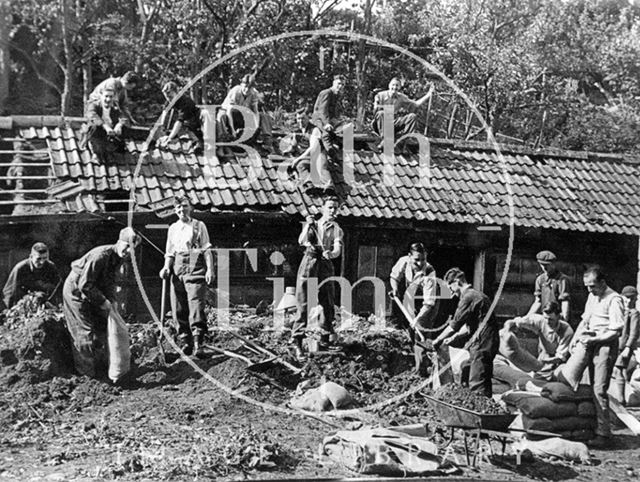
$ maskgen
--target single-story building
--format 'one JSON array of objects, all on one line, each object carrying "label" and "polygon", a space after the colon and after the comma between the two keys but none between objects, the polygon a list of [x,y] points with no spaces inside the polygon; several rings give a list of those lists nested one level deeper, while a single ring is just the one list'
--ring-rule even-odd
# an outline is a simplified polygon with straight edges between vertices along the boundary
[{"label": "single-story building", "polygon": [[[611,286],[618,289],[627,284],[638,284],[640,220],[640,160],[621,155],[542,149],[464,141],[430,139],[429,169],[417,153],[387,156],[370,149],[370,143],[356,139],[354,152],[345,154],[343,163],[353,169],[353,180],[345,181],[342,168],[334,167],[337,189],[342,202],[338,218],[345,231],[345,250],[335,267],[352,283],[365,276],[375,276],[386,281],[393,263],[415,241],[422,241],[429,249],[429,259],[440,276],[451,266],[460,266],[477,287],[493,297],[502,286],[495,313],[503,318],[525,313],[533,300],[533,282],[540,271],[534,255],[544,248],[556,252],[562,270],[573,279],[573,319],[580,315],[586,296],[581,277],[586,264],[601,263],[609,272]],[[66,120],[18,116],[0,119],[0,255],[2,282],[13,264],[26,255],[33,241],[46,241],[52,248],[52,259],[67,273],[69,262],[97,244],[114,242],[118,230],[130,220],[146,239],[136,256],[145,291],[154,304],[159,299],[160,281],[157,274],[161,267],[167,227],[173,220],[171,202],[175,194],[186,194],[197,209],[195,216],[207,223],[214,247],[239,249],[230,253],[231,300],[236,303],[255,305],[260,299],[273,300],[274,278],[283,277],[286,286],[292,286],[302,253],[296,242],[306,208],[317,213],[320,201],[301,194],[286,177],[287,159],[264,155],[258,170],[240,150],[227,157],[190,154],[178,144],[169,150],[144,153],[144,133],[126,141],[127,153],[105,164],[92,158],[88,151],[79,147],[80,119]],[[362,313],[374,311],[372,284],[363,282],[355,288],[353,310]],[[130,310],[142,314],[146,308],[135,290],[125,289]],[[252,266],[242,246],[257,249],[257,264]],[[396,176],[392,180],[384,169],[391,161]],[[126,286],[137,286],[131,279]]]}]

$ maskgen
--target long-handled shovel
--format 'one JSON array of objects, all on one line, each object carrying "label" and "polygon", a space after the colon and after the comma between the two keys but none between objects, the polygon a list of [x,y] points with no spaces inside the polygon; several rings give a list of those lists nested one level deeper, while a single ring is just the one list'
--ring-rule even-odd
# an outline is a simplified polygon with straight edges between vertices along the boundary
[{"label": "long-handled shovel", "polygon": [[425,339],[424,335],[417,329],[413,328],[414,316],[409,313],[409,312],[397,296],[393,296],[394,301],[407,319],[409,323],[409,329],[414,335],[414,343],[425,350],[429,355],[433,366],[431,380],[432,388],[436,389],[441,386],[440,375],[440,366],[437,352],[435,351],[432,343]]},{"label": "long-handled shovel", "polygon": [[164,334],[164,325],[166,309],[166,299],[167,283],[167,279],[163,277],[162,283],[160,317],[160,332],[158,338],[158,347],[160,351],[161,355],[162,363],[166,366],[166,356],[162,342]]}]

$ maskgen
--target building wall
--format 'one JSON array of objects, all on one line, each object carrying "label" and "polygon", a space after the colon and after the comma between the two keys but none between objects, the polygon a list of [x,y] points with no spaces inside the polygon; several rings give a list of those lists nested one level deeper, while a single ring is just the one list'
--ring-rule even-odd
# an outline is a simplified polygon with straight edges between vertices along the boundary
[{"label": "building wall", "polygon": [[[366,224],[362,220],[340,219],[346,235],[344,255],[335,262],[336,274],[344,276],[352,283],[365,276],[375,276],[384,281],[386,291],[391,268],[398,258],[407,253],[411,242],[423,241],[429,252],[428,259],[440,278],[453,265],[461,268],[475,284],[493,298],[497,292],[508,248],[508,230],[497,232],[481,232],[472,226],[433,223],[408,229],[406,224]],[[636,284],[638,243],[637,237],[614,235],[599,235],[538,230],[516,230],[512,261],[495,313],[502,319],[526,313],[533,300],[533,283],[540,270],[535,260],[535,254],[542,249],[550,249],[559,256],[561,269],[574,279],[573,295],[574,321],[580,315],[587,294],[581,284],[584,267],[592,263],[601,263],[610,272],[610,286],[619,290],[626,284]],[[197,213],[196,217],[205,220],[215,248],[256,249],[258,263],[252,267],[246,252],[236,251],[229,253],[230,303],[254,306],[261,300],[274,301],[274,285],[281,278],[284,286],[295,286],[296,273],[303,253],[296,240],[301,227],[300,220],[276,218],[225,220],[214,214]],[[65,277],[69,271],[69,264],[94,246],[115,243],[119,230],[126,224],[126,219],[88,216],[65,218],[51,216],[30,224],[5,224],[0,232],[0,282],[4,283],[11,267],[26,256],[33,242],[42,241],[51,247],[51,257]],[[159,220],[153,214],[135,218],[134,226],[146,239],[135,253],[142,285],[151,308],[158,312],[161,288],[158,272],[162,268],[167,226],[175,219]],[[123,273],[121,299],[128,312],[135,313],[142,320],[151,318],[132,268]],[[353,290],[353,312],[365,314],[373,312],[373,286],[369,283],[362,283]],[[212,289],[209,296],[214,303],[217,293]]]}]

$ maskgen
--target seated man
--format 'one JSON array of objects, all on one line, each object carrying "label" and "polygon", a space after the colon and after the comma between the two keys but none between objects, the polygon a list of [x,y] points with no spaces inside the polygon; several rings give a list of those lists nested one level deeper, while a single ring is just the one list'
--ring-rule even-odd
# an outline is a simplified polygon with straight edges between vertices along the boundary
[{"label": "seated man", "polygon": [[416,114],[409,111],[420,107],[433,95],[433,85],[424,96],[419,99],[414,101],[405,95],[399,92],[401,84],[399,79],[394,77],[390,82],[388,90],[380,92],[375,96],[374,103],[374,129],[377,134],[381,136],[385,135],[384,128],[384,106],[393,106],[393,118],[386,121],[392,122],[394,134],[396,139],[402,136],[416,131],[417,120],[416,119]]},{"label": "seated man", "polygon": [[122,76],[118,78],[111,77],[98,84],[90,95],[88,100],[99,102],[103,91],[108,89],[114,91],[115,95],[114,103],[127,119],[129,123],[134,123],[129,107],[128,93],[135,88],[138,82],[138,77],[136,73],[132,71],[128,71]]},{"label": "seated man", "polygon": [[[537,377],[545,379],[551,379],[553,372],[557,366],[566,362],[570,355],[569,350],[574,333],[572,327],[560,318],[561,308],[558,302],[552,301],[546,303],[542,308],[542,314],[533,313],[507,321],[500,333],[501,338],[500,353],[503,362],[508,361],[510,366],[524,372],[536,372]],[[516,328],[521,329],[526,329],[534,333],[538,339],[538,355],[536,359],[517,344],[506,340]]]},{"label": "seated man", "polygon": [[263,137],[264,141],[265,147],[271,148],[271,123],[266,115],[260,115],[259,110],[260,93],[253,86],[254,80],[252,76],[247,74],[241,79],[241,83],[230,89],[225,98],[218,113],[217,118],[226,134],[235,139],[240,138],[245,127],[245,119],[243,112],[236,107],[243,107],[247,109],[255,115],[255,122],[253,127],[256,129],[252,139],[259,134]]},{"label": "seated man", "polygon": [[81,147],[85,147],[88,142],[94,155],[101,161],[109,160],[108,159],[112,153],[125,153],[125,146],[123,138],[123,131],[127,122],[126,118],[114,103],[115,93],[113,89],[106,88],[102,91],[100,101],[89,101],[87,109],[88,127],[85,131],[84,139],[81,142]]},{"label": "seated man", "polygon": [[308,195],[312,195],[321,193],[328,194],[335,194],[335,187],[329,169],[329,157],[336,162],[339,150],[337,130],[344,126],[340,115],[341,107],[341,97],[345,83],[344,75],[335,75],[331,87],[320,92],[316,100],[310,124],[312,128],[309,138],[309,147],[293,161],[292,165],[298,172],[299,179]]},{"label": "seated man", "polygon": [[[197,155],[202,154],[204,147],[204,140],[202,128],[201,111],[190,97],[184,95],[178,98],[163,120],[163,126],[170,132],[158,139],[158,146],[164,149],[171,142],[185,132],[193,139],[193,153]],[[179,91],[177,84],[171,81],[164,84],[162,88],[162,92],[167,102],[171,102],[177,95]]]},{"label": "seated man", "polygon": [[13,306],[28,293],[40,292],[44,294],[43,301],[49,301],[54,295],[56,290],[60,283],[61,279],[55,264],[49,260],[49,250],[46,244],[39,242],[33,245],[29,258],[18,262],[11,271],[3,291],[3,299],[7,309]]}]

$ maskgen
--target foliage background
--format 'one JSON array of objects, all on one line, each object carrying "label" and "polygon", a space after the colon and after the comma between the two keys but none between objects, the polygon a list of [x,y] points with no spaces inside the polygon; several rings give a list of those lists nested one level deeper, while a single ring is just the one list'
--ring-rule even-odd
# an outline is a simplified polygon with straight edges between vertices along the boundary
[{"label": "foliage background", "polygon": [[[3,113],[82,115],[84,100],[95,84],[109,76],[136,69],[144,81],[132,95],[135,116],[142,124],[154,122],[162,107],[159,85],[170,78],[182,84],[226,53],[261,38],[283,32],[327,28],[366,33],[408,49],[441,70],[472,98],[492,128],[508,140],[532,145],[600,151],[637,152],[639,147],[640,79],[640,8],[625,0],[503,0],[485,1],[463,0],[173,0],[11,0],[8,43],[2,44],[10,53],[10,91]],[[346,97],[347,111],[367,126],[373,94],[396,75],[404,79],[404,91],[415,98],[427,92],[428,82],[434,82],[438,95],[433,106],[433,122],[451,135],[482,140],[483,132],[470,126],[468,110],[452,107],[461,104],[441,80],[395,52],[363,41],[326,38],[297,38],[255,48],[217,68],[192,87],[190,93],[198,103],[220,103],[227,89],[246,73],[255,73],[266,111],[291,112],[302,107],[311,108],[319,90],[328,86],[334,73],[345,73],[350,80]]]}]

